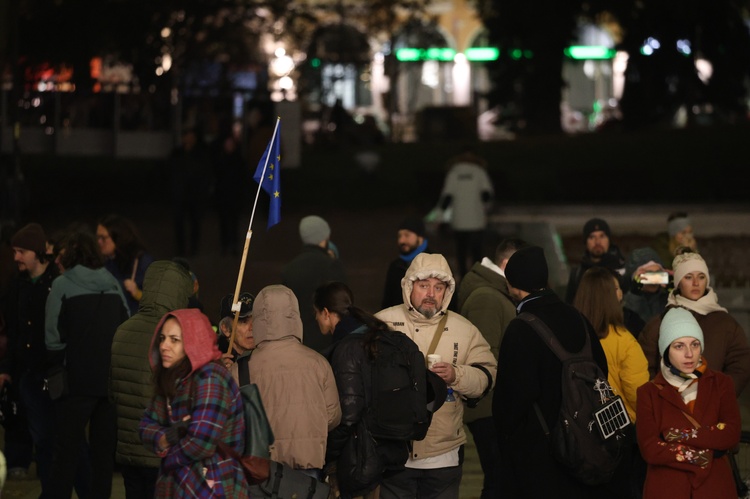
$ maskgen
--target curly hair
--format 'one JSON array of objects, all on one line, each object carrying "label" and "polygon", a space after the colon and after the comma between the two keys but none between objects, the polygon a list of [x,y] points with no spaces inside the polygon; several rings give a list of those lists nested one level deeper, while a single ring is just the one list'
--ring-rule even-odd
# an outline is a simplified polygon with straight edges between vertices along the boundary
[{"label": "curly hair", "polygon": [[86,228],[79,227],[63,235],[56,245],[58,249],[60,263],[65,270],[70,269],[77,265],[81,265],[93,269],[101,268],[105,263],[99,249],[97,241],[93,233]]}]

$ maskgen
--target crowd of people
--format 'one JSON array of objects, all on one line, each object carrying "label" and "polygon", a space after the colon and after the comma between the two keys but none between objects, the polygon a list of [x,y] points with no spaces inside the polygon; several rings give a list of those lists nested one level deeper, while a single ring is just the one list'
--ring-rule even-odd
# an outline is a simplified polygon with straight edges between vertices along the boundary
[{"label": "crowd of people", "polygon": [[[223,294],[217,318],[207,315],[197,297],[197,278],[183,258],[159,259],[151,255],[131,220],[109,213],[91,227],[76,223],[50,237],[39,223],[29,223],[8,236],[16,268],[2,292],[2,320],[9,343],[0,363],[0,383],[8,386],[19,403],[19,417],[5,422],[5,456],[11,479],[24,475],[34,461],[44,497],[110,497],[114,470],[121,472],[127,498],[176,497],[252,497],[236,453],[244,452],[246,429],[239,386],[243,368],[257,387],[274,435],[269,457],[329,485],[335,498],[459,498],[468,428],[473,437],[484,476],[481,498],[516,497],[652,498],[663,497],[736,498],[735,483],[726,457],[738,445],[742,427],[738,399],[750,380],[750,346],[742,326],[720,303],[686,213],[669,217],[667,234],[682,243],[667,244],[669,257],[660,254],[659,243],[623,254],[607,221],[596,217],[584,223],[582,261],[571,269],[565,297],[552,290],[544,248],[515,237],[502,240],[490,256],[463,249],[456,273],[449,258],[430,249],[424,219],[407,215],[394,230],[397,258],[384,257],[381,309],[369,311],[358,306],[328,222],[317,214],[303,217],[299,224],[300,252],[282,268],[277,282],[256,290]],[[632,421],[621,436],[628,443],[612,478],[595,485],[580,482],[554,457],[547,433],[556,424],[561,403],[562,363],[519,314],[531,314],[544,323],[565,350],[574,353],[590,342],[592,361],[598,365]],[[379,353],[375,343],[385,331],[400,331],[414,342],[424,356],[439,356],[429,367],[446,389],[423,440],[375,440],[375,452],[368,456],[367,478],[349,476],[345,464],[372,403],[372,365]],[[653,284],[646,273],[666,273],[668,282]],[[444,193],[445,209],[456,199]],[[491,188],[478,200],[490,202]]]}]

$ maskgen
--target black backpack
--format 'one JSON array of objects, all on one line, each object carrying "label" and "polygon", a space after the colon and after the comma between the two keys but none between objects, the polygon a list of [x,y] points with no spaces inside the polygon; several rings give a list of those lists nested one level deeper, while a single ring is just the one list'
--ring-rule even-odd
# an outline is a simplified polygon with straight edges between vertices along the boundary
[{"label": "black backpack", "polygon": [[595,485],[610,481],[620,461],[626,445],[630,445],[624,431],[631,423],[628,413],[621,398],[614,395],[601,368],[593,359],[589,336],[584,323],[585,343],[580,352],[571,353],[564,349],[547,325],[535,315],[525,312],[517,316],[532,326],[542,339],[562,362],[562,399],[556,424],[550,431],[537,403],[533,404],[539,420],[550,441],[553,455],[568,468],[573,476],[586,485]]},{"label": "black backpack", "polygon": [[404,440],[424,440],[433,415],[444,402],[447,391],[444,381],[426,368],[424,356],[414,341],[400,331],[385,331],[378,334],[376,341],[377,356],[370,364],[372,385],[368,407],[365,417],[368,429],[375,439]]}]

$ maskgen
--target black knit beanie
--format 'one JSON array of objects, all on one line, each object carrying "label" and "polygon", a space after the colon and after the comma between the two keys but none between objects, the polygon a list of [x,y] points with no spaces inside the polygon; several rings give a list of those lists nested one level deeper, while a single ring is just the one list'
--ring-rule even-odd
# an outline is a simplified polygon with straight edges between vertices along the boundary
[{"label": "black knit beanie", "polygon": [[588,237],[592,232],[602,230],[609,237],[611,238],[610,228],[607,222],[602,219],[598,218],[593,218],[586,222],[583,228],[583,237],[585,242]]},{"label": "black knit beanie", "polygon": [[505,275],[507,280],[510,285],[518,289],[530,292],[548,287],[548,268],[543,248],[536,246],[530,246],[518,250],[510,257],[505,269]]},{"label": "black knit beanie", "polygon": [[412,232],[416,234],[421,237],[425,237],[425,225],[422,219],[416,216],[412,216],[404,219],[398,226],[398,230],[407,230]]}]

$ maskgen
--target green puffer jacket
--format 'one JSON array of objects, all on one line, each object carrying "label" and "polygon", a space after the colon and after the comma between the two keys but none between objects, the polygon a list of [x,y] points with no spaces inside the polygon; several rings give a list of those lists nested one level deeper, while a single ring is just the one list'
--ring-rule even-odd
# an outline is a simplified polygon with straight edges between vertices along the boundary
[{"label": "green puffer jacket", "polygon": [[144,412],[152,397],[151,369],[149,363],[149,347],[159,320],[168,312],[187,307],[189,297],[193,291],[193,281],[188,271],[181,264],[165,260],[159,260],[150,264],[144,277],[143,293],[138,312],[120,325],[115,334],[112,346],[111,373],[112,389],[117,408],[117,420],[118,424],[116,462],[123,465],[159,468],[162,459],[145,448],[139,436],[138,427]]},{"label": "green puffer jacket", "polygon": [[[467,319],[478,328],[482,335],[489,344],[494,357],[498,358],[500,346],[505,329],[510,321],[517,316],[515,306],[510,296],[506,279],[495,271],[477,262],[462,280],[458,292],[458,309],[461,315]],[[484,397],[475,408],[465,408],[464,413],[464,422],[471,422],[492,416],[492,397],[493,389]]]}]

